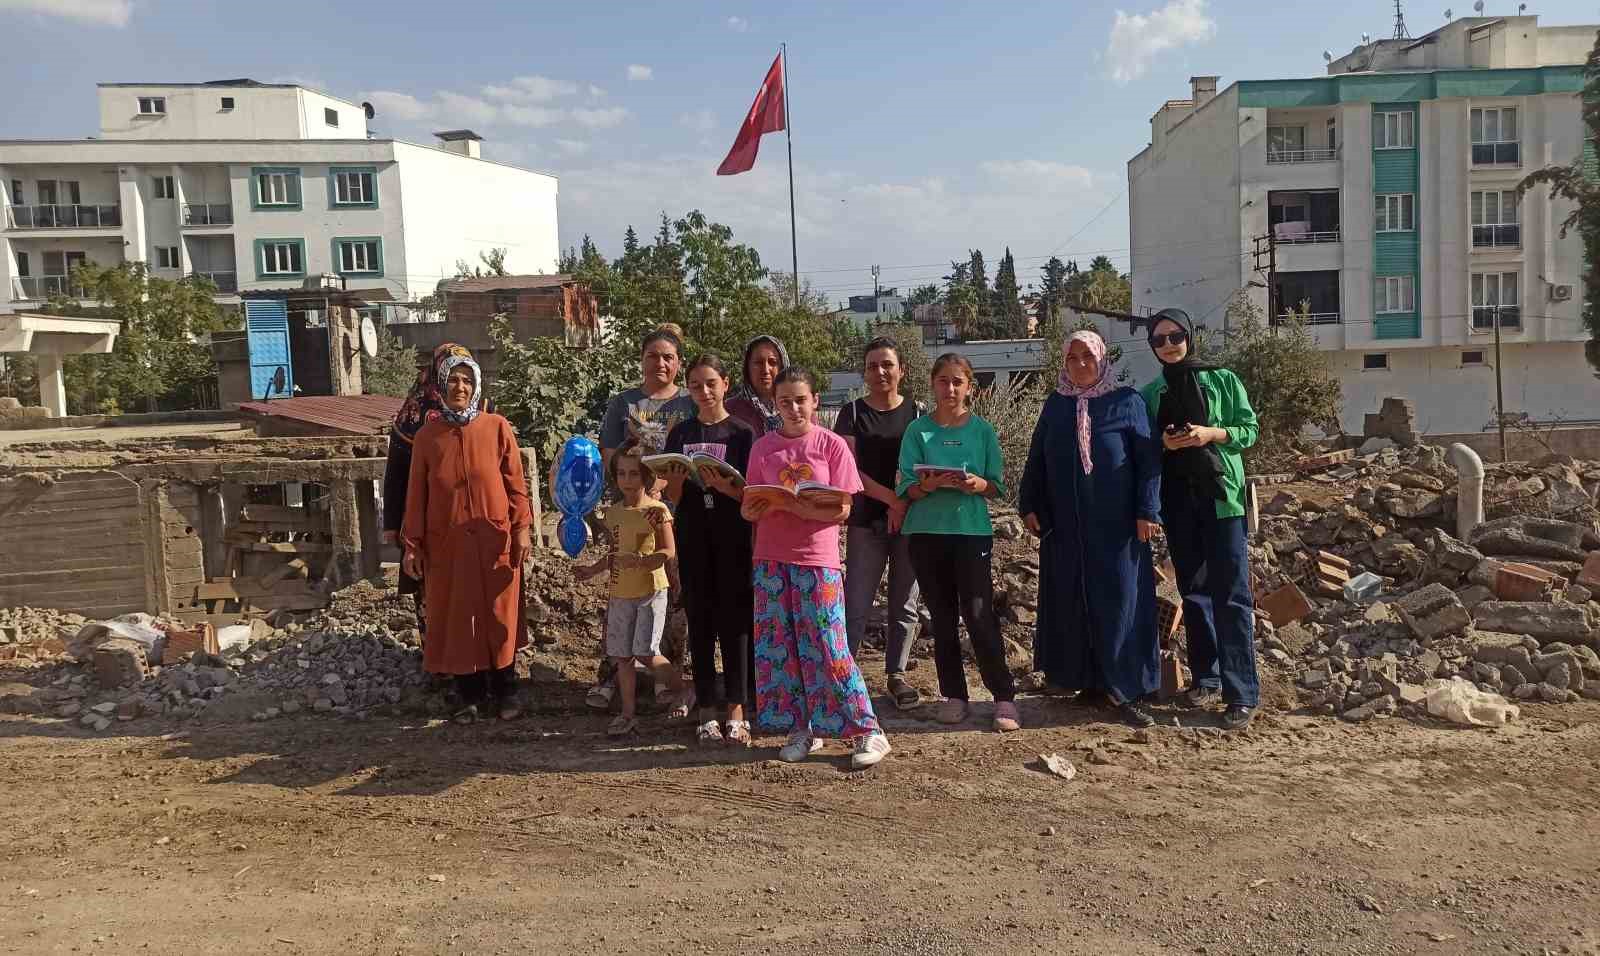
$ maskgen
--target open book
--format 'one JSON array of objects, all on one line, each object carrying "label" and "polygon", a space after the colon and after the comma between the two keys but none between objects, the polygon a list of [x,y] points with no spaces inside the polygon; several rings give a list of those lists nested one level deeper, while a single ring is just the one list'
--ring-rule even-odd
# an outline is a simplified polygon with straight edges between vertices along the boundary
[{"label": "open book", "polygon": [[792,489],[784,485],[758,484],[747,485],[744,491],[744,501],[765,500],[775,505],[799,501],[822,507],[837,506],[849,500],[851,496],[842,489],[815,481],[802,481]]},{"label": "open book", "polygon": [[743,480],[738,470],[731,465],[709,454],[697,453],[691,456],[679,453],[662,453],[642,457],[641,462],[658,473],[671,470],[681,469],[685,471],[689,479],[699,484],[699,467],[710,465],[726,477],[739,481]]},{"label": "open book", "polygon": [[942,466],[927,464],[916,464],[913,469],[918,480],[925,476],[946,477],[953,477],[964,481],[970,474],[965,466],[959,467]]}]

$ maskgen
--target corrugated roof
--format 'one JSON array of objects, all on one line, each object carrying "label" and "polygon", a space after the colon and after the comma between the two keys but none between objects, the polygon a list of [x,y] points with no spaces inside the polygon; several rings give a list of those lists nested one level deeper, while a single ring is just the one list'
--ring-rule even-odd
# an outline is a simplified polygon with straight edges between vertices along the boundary
[{"label": "corrugated roof", "polygon": [[449,293],[505,291],[559,287],[574,280],[572,276],[567,274],[556,274],[552,275],[533,275],[491,276],[449,280],[443,283],[442,291]]},{"label": "corrugated roof", "polygon": [[250,418],[285,418],[320,426],[346,434],[367,436],[386,433],[404,400],[398,397],[375,395],[352,396],[304,396],[278,400],[242,403],[238,408],[241,413]]}]

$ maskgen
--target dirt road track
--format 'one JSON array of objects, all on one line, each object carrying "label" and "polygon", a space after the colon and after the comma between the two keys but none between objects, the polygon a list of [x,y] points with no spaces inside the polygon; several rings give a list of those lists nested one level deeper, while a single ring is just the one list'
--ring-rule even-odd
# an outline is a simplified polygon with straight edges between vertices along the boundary
[{"label": "dirt road track", "polygon": [[[798,766],[686,745],[688,730],[650,722],[640,739],[620,746],[604,737],[602,717],[561,715],[469,727],[378,721],[339,723],[317,720],[183,729],[175,734],[88,739],[62,726],[1,717],[0,953],[730,953],[813,954],[1120,953],[1600,953],[1600,705],[1532,708],[1516,726],[1475,732],[1389,721],[1355,727],[1294,717],[1263,717],[1246,736],[1160,727],[1142,743],[1098,712],[1038,697],[1022,702],[1027,731],[1008,737],[891,717],[895,753],[872,773],[851,774],[842,748]],[[1028,767],[1040,752],[1063,752],[1080,770],[1068,783]]]}]

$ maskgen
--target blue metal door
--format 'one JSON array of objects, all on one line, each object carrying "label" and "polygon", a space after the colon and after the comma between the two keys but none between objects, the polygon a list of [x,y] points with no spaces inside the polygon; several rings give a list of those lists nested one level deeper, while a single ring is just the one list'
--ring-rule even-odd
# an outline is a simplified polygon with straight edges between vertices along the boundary
[{"label": "blue metal door", "polygon": [[256,400],[291,397],[293,393],[293,378],[286,301],[248,300],[244,303],[245,309],[252,398]]}]

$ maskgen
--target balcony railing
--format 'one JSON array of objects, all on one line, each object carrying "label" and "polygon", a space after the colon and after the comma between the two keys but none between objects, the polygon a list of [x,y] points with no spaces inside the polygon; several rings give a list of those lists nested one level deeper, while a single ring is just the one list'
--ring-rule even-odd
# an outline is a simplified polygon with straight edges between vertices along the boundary
[{"label": "balcony railing", "polygon": [[1474,248],[1520,247],[1520,224],[1475,225],[1472,228],[1472,244]]},{"label": "balcony railing", "polygon": [[189,274],[189,278],[203,278],[208,280],[215,286],[218,293],[232,294],[238,291],[236,271],[214,271],[206,272],[198,271]]},{"label": "balcony railing", "polygon": [[1339,156],[1339,150],[1335,148],[1307,148],[1299,149],[1269,148],[1267,152],[1267,164],[1310,163],[1336,161]]},{"label": "balcony railing", "polygon": [[44,301],[54,294],[64,294],[81,298],[87,294],[82,286],[72,283],[69,277],[64,276],[13,277],[13,297],[18,300],[33,301]]},{"label": "balcony railing", "polygon": [[[1280,245],[1293,244],[1337,243],[1341,241],[1341,234],[1338,229],[1314,232],[1298,232],[1292,230],[1279,230],[1276,235],[1276,242]],[[1282,225],[1296,225],[1291,222]]]},{"label": "balcony railing", "polygon": [[[1342,312],[1319,312],[1303,314],[1299,317],[1308,325],[1334,325],[1342,323]],[[1296,318],[1296,314],[1284,312],[1280,314],[1277,320],[1272,324],[1288,324]]]},{"label": "balcony railing", "polygon": [[24,205],[12,206],[8,213],[8,226],[14,229],[48,229],[53,228],[68,229],[121,228],[120,205]]},{"label": "balcony railing", "polygon": [[1520,165],[1519,142],[1501,142],[1499,143],[1475,143],[1471,145],[1471,161],[1473,166],[1506,165]]},{"label": "balcony railing", "polygon": [[1487,307],[1477,306],[1472,309],[1472,326],[1474,331],[1493,331],[1495,327],[1496,313],[1499,313],[1499,324],[1502,329],[1521,329],[1520,306],[1496,306]]},{"label": "balcony railing", "polygon": [[184,204],[183,209],[183,223],[184,227],[224,226],[233,225],[232,206],[226,202],[219,204]]}]

